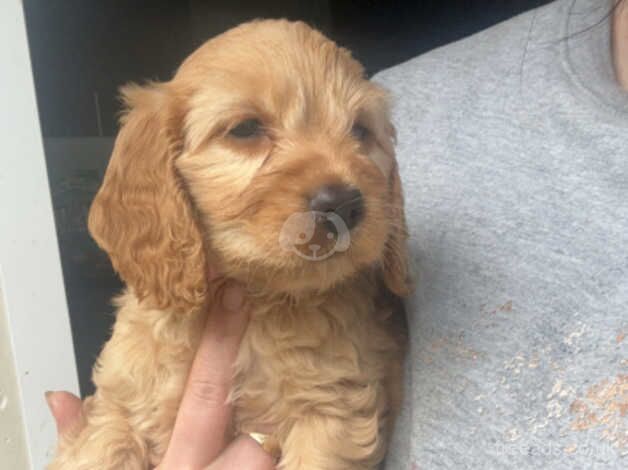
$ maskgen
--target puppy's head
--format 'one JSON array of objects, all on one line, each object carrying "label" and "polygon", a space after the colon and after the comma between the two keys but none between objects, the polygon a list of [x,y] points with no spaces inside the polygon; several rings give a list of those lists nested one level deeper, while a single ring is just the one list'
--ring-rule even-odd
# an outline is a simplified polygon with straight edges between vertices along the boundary
[{"label": "puppy's head", "polygon": [[394,129],[390,123],[385,92],[364,78],[362,68],[347,52],[301,22],[261,21],[245,24],[207,42],[184,62],[171,82],[122,90],[128,107],[103,184],[93,204],[88,225],[95,239],[110,254],[115,268],[140,297],[161,308],[189,309],[201,305],[207,293],[206,270],[209,263],[229,276],[276,291],[295,293],[306,290],[324,290],[364,269],[377,269],[388,288],[399,296],[407,293],[405,230],[400,183],[393,151]]}]

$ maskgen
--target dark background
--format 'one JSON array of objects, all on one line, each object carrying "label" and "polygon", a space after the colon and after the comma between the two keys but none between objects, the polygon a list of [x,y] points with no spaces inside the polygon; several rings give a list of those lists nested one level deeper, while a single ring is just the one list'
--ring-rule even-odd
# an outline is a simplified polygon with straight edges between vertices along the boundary
[{"label": "dark background", "polygon": [[90,380],[91,368],[113,321],[110,299],[121,287],[105,256],[90,239],[85,226],[86,212],[101,179],[117,128],[117,88],[128,81],[167,80],[182,60],[207,39],[247,19],[282,17],[304,20],[321,30],[341,45],[349,48],[364,65],[369,75],[439,46],[459,39],[524,11],[549,2],[545,0],[419,0],[415,1],[341,0],[313,1],[263,0],[232,1],[100,0],[23,0],[26,18],[41,125],[44,141],[82,395],[89,394],[94,390]]}]

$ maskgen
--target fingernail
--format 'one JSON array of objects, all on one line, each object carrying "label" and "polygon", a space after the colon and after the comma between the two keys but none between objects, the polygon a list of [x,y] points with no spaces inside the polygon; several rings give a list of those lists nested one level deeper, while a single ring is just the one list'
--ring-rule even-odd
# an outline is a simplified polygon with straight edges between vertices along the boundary
[{"label": "fingernail", "polygon": [[236,312],[240,310],[244,302],[244,292],[243,288],[239,285],[235,283],[231,283],[225,288],[222,299],[222,303],[224,308],[228,310]]}]

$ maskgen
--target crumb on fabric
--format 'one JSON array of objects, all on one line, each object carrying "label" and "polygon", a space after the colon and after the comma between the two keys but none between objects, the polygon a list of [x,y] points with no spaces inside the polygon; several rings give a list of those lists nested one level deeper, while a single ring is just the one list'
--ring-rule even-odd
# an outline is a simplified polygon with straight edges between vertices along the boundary
[{"label": "crumb on fabric", "polygon": [[576,444],[572,444],[572,445],[565,447],[564,450],[565,453],[570,454],[574,453],[577,449],[577,445]]},{"label": "crumb on fabric", "polygon": [[584,396],[572,402],[569,409],[573,417],[570,428],[574,431],[585,431],[591,429],[599,429],[601,437],[618,449],[622,450],[628,448],[628,390],[628,375],[621,374],[612,379],[605,379],[589,387]]}]

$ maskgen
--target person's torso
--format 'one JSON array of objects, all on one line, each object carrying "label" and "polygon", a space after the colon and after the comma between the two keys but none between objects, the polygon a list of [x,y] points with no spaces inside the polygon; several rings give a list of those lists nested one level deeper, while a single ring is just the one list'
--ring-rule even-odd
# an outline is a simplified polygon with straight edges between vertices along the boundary
[{"label": "person's torso", "polygon": [[[404,187],[411,250],[417,270],[417,291],[408,306],[412,345],[407,367],[407,398],[388,463],[390,469],[473,468],[605,468],[616,466],[628,451],[628,341],[623,339],[628,330],[628,115],[623,112],[627,103],[607,104],[581,81],[584,76],[572,68],[573,48],[604,42],[585,36],[566,39],[565,18],[587,14],[587,21],[604,15],[605,8],[592,9],[592,1],[576,2],[565,0],[529,13],[468,39],[398,67],[377,77],[396,96],[395,121],[399,136],[398,156]],[[604,23],[589,35],[609,35]]]}]

